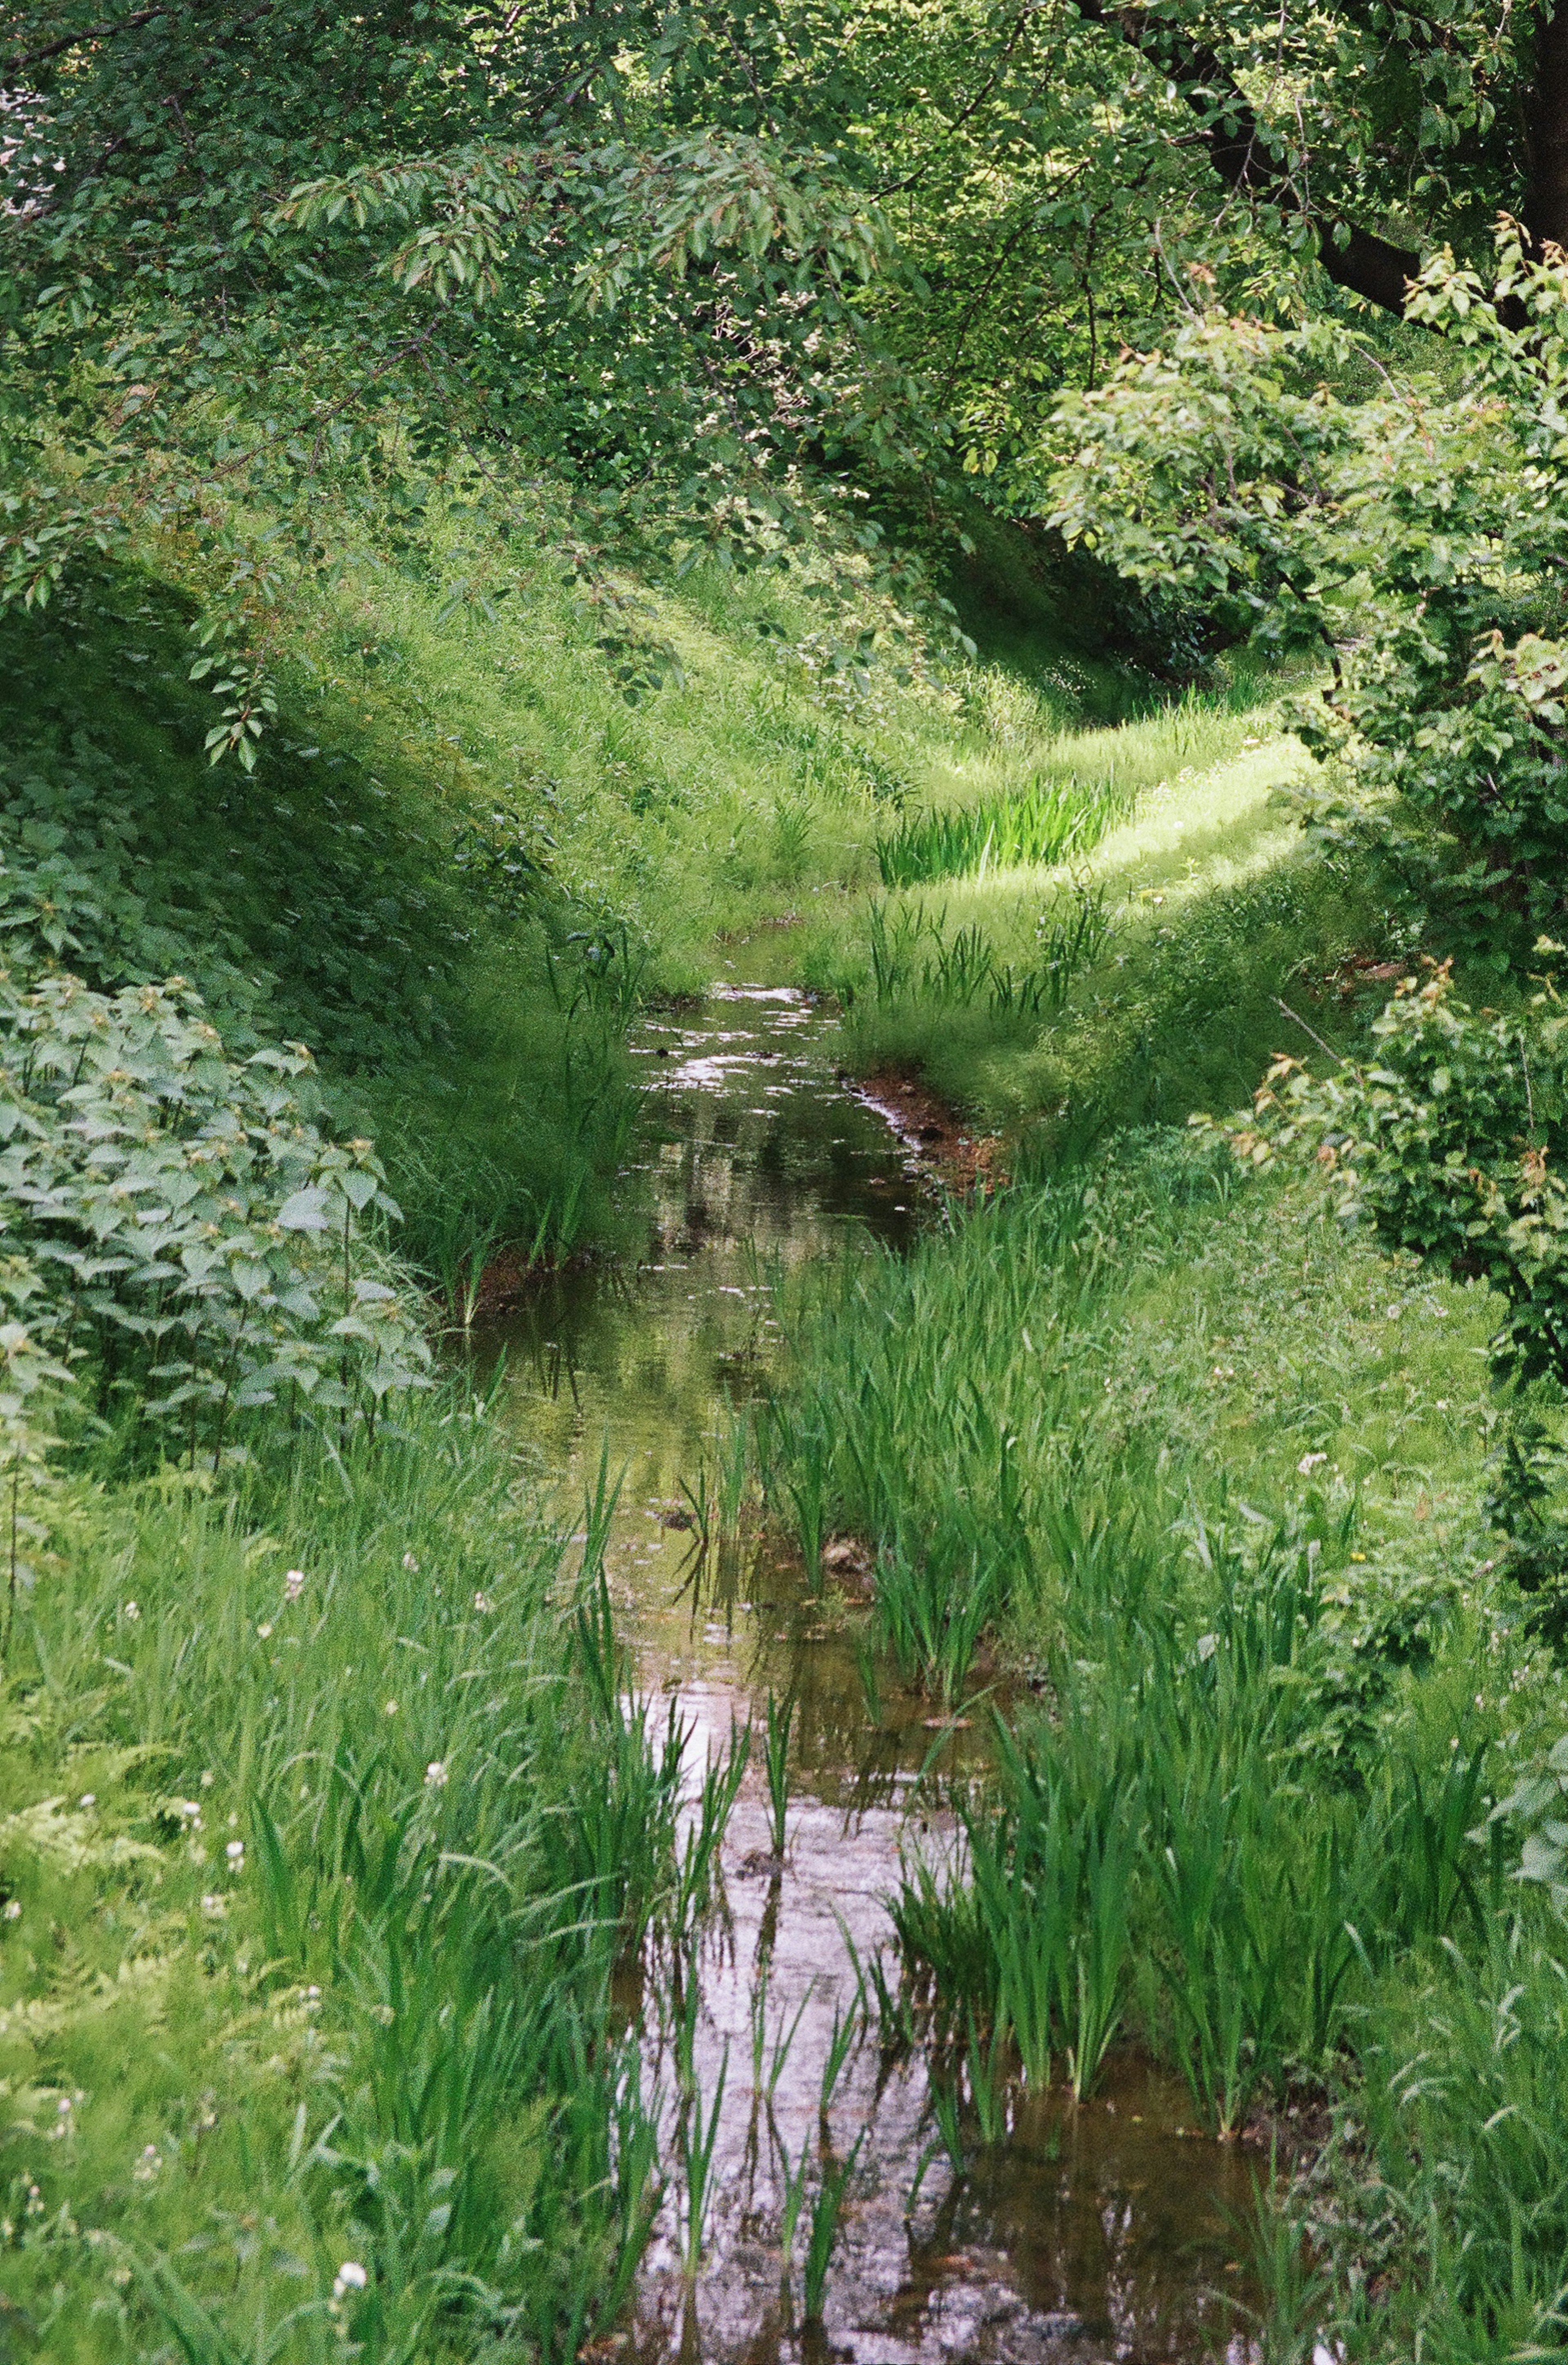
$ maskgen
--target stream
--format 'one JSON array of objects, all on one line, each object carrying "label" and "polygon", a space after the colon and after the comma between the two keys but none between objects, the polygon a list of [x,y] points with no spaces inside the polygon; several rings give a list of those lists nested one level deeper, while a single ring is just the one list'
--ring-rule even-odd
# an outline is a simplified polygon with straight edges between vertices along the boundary
[{"label": "stream", "polygon": [[[790,988],[716,986],[699,1012],[651,1018],[633,1039],[655,1097],[639,1186],[651,1210],[641,1261],[556,1277],[476,1343],[486,1357],[506,1347],[512,1417],[565,1504],[592,1489],[607,1443],[610,1472],[624,1471],[605,1564],[619,1626],[661,1729],[666,1700],[685,1725],[690,1788],[749,1718],[757,1738],[722,1843],[722,1892],[703,1942],[692,2065],[713,2147],[704,2259],[694,2282],[681,2274],[679,2191],[667,2203],[651,2245],[630,2330],[611,2344],[641,2364],[934,2364],[935,2359],[1177,2365],[1218,2354],[1238,2365],[1255,2353],[1230,2299],[1253,2300],[1243,2259],[1256,2167],[1193,2125],[1186,2089],[1136,2058],[1112,2061],[1092,2101],[1008,2090],[983,2133],[970,2114],[960,2174],[939,2142],[924,2052],[885,2057],[871,2023],[842,2065],[825,2117],[832,2161],[857,2145],[820,2324],[800,2328],[801,2277],[781,2292],[779,2230],[787,2172],[811,2155],[810,2192],[818,2176],[824,2069],[878,1949],[897,1989],[885,1895],[897,1886],[902,1851],[950,1844],[950,1780],[984,1765],[985,1712],[956,1729],[867,1651],[866,1577],[852,1552],[829,1551],[821,1593],[765,1538],[727,1554],[707,1544],[691,1506],[715,1480],[730,1403],[756,1389],[776,1349],[771,1282],[806,1261],[907,1244],[920,1221],[927,1185],[887,1120],[834,1078],[831,1022]],[[768,1694],[795,1697],[787,1848],[774,1857],[760,1739]],[[649,2072],[673,2090],[670,2056],[647,2030]]]}]

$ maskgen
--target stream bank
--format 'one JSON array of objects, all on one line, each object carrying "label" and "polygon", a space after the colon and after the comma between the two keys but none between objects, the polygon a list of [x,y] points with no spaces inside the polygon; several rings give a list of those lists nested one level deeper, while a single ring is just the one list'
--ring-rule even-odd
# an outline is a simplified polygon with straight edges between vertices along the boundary
[{"label": "stream bank", "polygon": [[[772,1287],[807,1260],[898,1251],[914,1238],[925,1193],[917,1149],[833,1070],[831,1021],[790,987],[717,986],[700,1012],[654,1017],[633,1039],[657,1113],[637,1182],[649,1205],[649,1247],[637,1266],[561,1273],[476,1338],[482,1360],[506,1351],[511,1418],[527,1452],[569,1503],[592,1488],[601,1460],[623,1474],[606,1558],[608,1583],[643,1692],[684,1725],[690,1788],[748,1722],[757,1736],[722,1844],[722,1892],[696,1963],[701,2000],[689,2045],[698,2124],[713,2130],[704,2259],[695,2281],[682,2271],[677,2191],[651,2245],[632,2328],[617,2339],[646,2365],[678,2357],[762,2364],[831,2355],[862,2365],[924,2365],[934,2359],[1148,2365],[1249,2352],[1226,2295],[1249,2299],[1242,2257],[1255,2171],[1244,2153],[1193,2128],[1185,2090],[1133,2058],[1116,2063],[1092,2102],[1007,2090],[982,2114],[965,2105],[961,2171],[942,2146],[925,2051],[882,2052],[872,2018],[839,2063],[843,2032],[891,1929],[884,1902],[909,1848],[938,1852],[950,1842],[949,1789],[984,1766],[986,1716],[947,1720],[869,1653],[863,1567],[851,1551],[828,1552],[820,1594],[766,1535],[726,1552],[712,1547],[700,1508],[722,1482],[728,1408],[765,1385],[777,1349]],[[778,2232],[792,2174],[812,2193],[854,2155],[821,2326],[800,2326],[801,2278],[783,2278]],[[786,1848],[775,1853],[760,1742],[769,1698],[794,1698]],[[675,2090],[673,2030],[644,2026],[649,2072]]]}]

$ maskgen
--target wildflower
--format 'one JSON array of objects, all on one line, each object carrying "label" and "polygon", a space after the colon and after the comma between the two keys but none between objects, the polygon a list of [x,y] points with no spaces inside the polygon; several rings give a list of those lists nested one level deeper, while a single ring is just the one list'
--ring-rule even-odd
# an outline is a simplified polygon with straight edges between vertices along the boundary
[{"label": "wildflower", "polygon": [[127,1622],[134,1623],[140,1619],[140,1611],[136,1600],[132,1599],[126,1602],[121,1614]]},{"label": "wildflower", "polygon": [[212,1919],[223,1918],[227,1910],[226,1900],[219,1894],[208,1893],[202,1896],[200,1905],[204,1914]]},{"label": "wildflower", "polygon": [[291,1603],[298,1598],[303,1590],[305,1583],[305,1575],[303,1571],[296,1569],[286,1572],[284,1586],[285,1600]]},{"label": "wildflower", "polygon": [[384,1713],[389,1716],[398,1714],[398,1705],[397,1699],[390,1699],[386,1702]]},{"label": "wildflower", "polygon": [[262,1622],[257,1625],[256,1631],[258,1637],[263,1641],[270,1638],[273,1629],[271,1622]]},{"label": "wildflower", "polygon": [[209,1769],[205,1769],[202,1773],[200,1778],[200,1787],[205,1789],[213,1787],[216,1778],[214,1773]]},{"label": "wildflower", "polygon": [[346,2291],[364,2290],[367,2286],[368,2277],[365,2268],[356,2260],[346,2260],[340,2267],[334,2280],[333,2297],[341,2300]]},{"label": "wildflower", "polygon": [[226,1855],[231,1866],[237,1870],[241,1866],[244,1855],[244,1843],[241,1840],[233,1840],[227,1844]]},{"label": "wildflower", "polygon": [[22,1906],[19,1899],[12,1898],[6,1901],[3,1910],[4,1919],[7,1921],[14,1921],[20,1918],[22,1911]]},{"label": "wildflower", "polygon": [[144,2147],[141,2157],[132,2170],[133,2180],[140,2181],[151,2181],[156,2177],[163,2163],[155,2145],[149,2143]]},{"label": "wildflower", "polygon": [[402,1565],[406,1572],[418,1573],[420,1564],[414,1553],[410,1551],[403,1555]]},{"label": "wildflower", "polygon": [[476,1591],[474,1598],[474,1608],[481,1614],[488,1614],[492,1609],[493,1604],[490,1598],[484,1591]]},{"label": "wildflower", "polygon": [[90,1810],[95,1805],[95,1794],[90,1791],[80,1794],[79,1806],[84,1810]]},{"label": "wildflower", "polygon": [[448,1770],[444,1761],[433,1760],[427,1765],[425,1776],[425,1786],[435,1790],[444,1787],[448,1778]]},{"label": "wildflower", "polygon": [[1302,1456],[1296,1466],[1299,1474],[1307,1475],[1316,1467],[1327,1462],[1328,1457],[1326,1452],[1310,1452]]}]

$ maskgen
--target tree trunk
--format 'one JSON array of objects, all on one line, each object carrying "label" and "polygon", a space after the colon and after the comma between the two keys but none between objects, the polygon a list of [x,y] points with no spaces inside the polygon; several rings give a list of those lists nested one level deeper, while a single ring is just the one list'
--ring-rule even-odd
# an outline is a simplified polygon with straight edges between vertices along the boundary
[{"label": "tree trunk", "polygon": [[1568,0],[1551,14],[1542,16],[1538,26],[1534,84],[1527,101],[1525,120],[1529,176],[1521,217],[1538,255],[1550,244],[1568,252]]}]

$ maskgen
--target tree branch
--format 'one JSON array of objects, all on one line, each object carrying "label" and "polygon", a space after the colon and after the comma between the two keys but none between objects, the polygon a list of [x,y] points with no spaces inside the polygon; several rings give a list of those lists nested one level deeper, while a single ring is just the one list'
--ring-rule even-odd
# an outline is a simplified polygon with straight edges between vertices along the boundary
[{"label": "tree branch", "polygon": [[[1159,64],[1175,84],[1188,107],[1199,119],[1200,134],[1214,169],[1238,194],[1295,214],[1312,229],[1322,267],[1333,281],[1382,308],[1403,317],[1407,284],[1420,270],[1420,255],[1361,229],[1345,225],[1320,216],[1307,205],[1282,170],[1257,116],[1215,52],[1200,41],[1172,39],[1168,25],[1151,18],[1142,6],[1115,7],[1102,0],[1075,0],[1081,17],[1114,30]],[[1560,19],[1568,26],[1568,0],[1560,0]]]},{"label": "tree branch", "polygon": [[1525,114],[1528,179],[1521,217],[1538,256],[1548,242],[1568,250],[1568,0],[1559,0],[1550,15],[1542,14],[1538,26],[1534,77]]},{"label": "tree branch", "polygon": [[84,44],[134,29],[152,19],[170,13],[171,0],[161,0],[159,5],[145,7],[125,18],[87,27],[57,38],[31,50],[14,53],[0,62],[0,89],[9,89],[27,70]]}]

